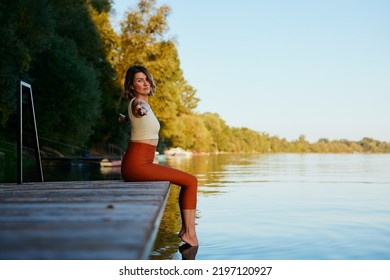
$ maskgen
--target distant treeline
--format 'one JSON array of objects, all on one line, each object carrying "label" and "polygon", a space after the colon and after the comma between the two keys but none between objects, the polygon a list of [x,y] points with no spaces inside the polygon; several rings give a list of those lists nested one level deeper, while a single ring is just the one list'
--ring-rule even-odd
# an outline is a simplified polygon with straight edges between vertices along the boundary
[{"label": "distant treeline", "polygon": [[124,149],[129,139],[129,126],[117,123],[117,113],[127,113],[128,101],[123,99],[122,86],[125,72],[131,64],[143,64],[153,73],[157,86],[157,94],[149,100],[161,124],[159,151],[172,146],[198,152],[252,152],[275,153],[279,152],[362,153],[390,153],[390,143],[367,138],[357,141],[320,139],[317,143],[308,143],[303,135],[293,142],[246,128],[229,127],[216,113],[197,113],[199,100],[194,88],[187,82],[181,69],[175,40],[167,35],[170,8],[166,6],[156,7],[156,0],[140,0],[137,6],[128,11],[122,23],[120,32],[115,32],[108,17],[112,9],[112,0],[72,0],[50,1],[0,0],[0,49],[2,57],[0,61],[0,141],[15,142],[16,128],[16,97],[17,81],[22,80],[32,84],[38,130],[44,151],[56,150],[67,155],[89,152],[106,153],[109,148]]},{"label": "distant treeline", "polygon": [[289,142],[275,138],[272,142],[271,147],[272,152],[306,153],[390,153],[390,142],[383,142],[370,138],[366,137],[359,141],[352,141],[343,139],[339,140],[330,140],[323,138],[314,143],[310,143],[305,140],[304,136],[302,136],[297,140]]}]

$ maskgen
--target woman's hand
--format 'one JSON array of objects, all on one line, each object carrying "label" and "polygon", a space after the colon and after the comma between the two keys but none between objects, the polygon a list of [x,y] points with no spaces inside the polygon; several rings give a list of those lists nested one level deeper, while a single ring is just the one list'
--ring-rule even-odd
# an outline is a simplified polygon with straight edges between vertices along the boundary
[{"label": "woman's hand", "polygon": [[133,112],[135,116],[137,116],[141,117],[147,115],[147,113],[150,108],[150,107],[147,103],[140,99],[135,99],[133,103]]},{"label": "woman's hand", "polygon": [[118,115],[118,122],[121,123],[126,123],[128,121],[128,117],[127,116],[120,113]]}]

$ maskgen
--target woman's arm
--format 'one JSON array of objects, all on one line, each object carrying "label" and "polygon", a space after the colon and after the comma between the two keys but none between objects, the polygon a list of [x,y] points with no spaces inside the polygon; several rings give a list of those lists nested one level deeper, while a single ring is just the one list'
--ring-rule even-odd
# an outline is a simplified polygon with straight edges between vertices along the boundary
[{"label": "woman's arm", "polygon": [[150,108],[150,107],[147,103],[140,99],[135,99],[132,103],[132,111],[133,115],[137,117],[141,117],[147,115],[147,113]]},{"label": "woman's arm", "polygon": [[118,116],[118,122],[121,123],[127,123],[125,122],[129,121],[129,117],[126,115],[119,113]]}]

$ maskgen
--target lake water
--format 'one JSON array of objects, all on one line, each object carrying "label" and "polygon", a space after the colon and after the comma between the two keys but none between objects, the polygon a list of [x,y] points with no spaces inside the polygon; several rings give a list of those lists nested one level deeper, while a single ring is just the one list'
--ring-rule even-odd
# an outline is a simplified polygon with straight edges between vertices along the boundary
[{"label": "lake water", "polygon": [[[349,260],[362,259],[369,260],[390,259],[390,155],[332,154],[273,154],[257,155],[207,155],[188,157],[158,157],[160,163],[190,172],[198,177],[199,183],[197,220],[197,231],[200,244],[199,248],[179,250],[180,242],[176,234],[180,229],[180,219],[177,199],[179,188],[173,185],[164,215],[162,219],[151,259],[170,259],[195,258],[199,260],[264,260]],[[96,164],[79,163],[68,166],[45,165],[43,169],[45,181],[120,179],[119,169],[102,169]]]},{"label": "lake water", "polygon": [[[231,260],[238,259],[259,260],[264,259],[281,260],[319,260],[390,259],[390,155],[324,154],[273,154],[269,155],[236,155],[198,156],[191,159],[170,159],[169,165],[189,171],[197,175],[200,182],[198,202],[197,229],[200,245],[196,252],[196,259],[207,260]],[[177,238],[172,232],[172,210],[176,201],[172,199],[168,204],[166,214],[161,225],[152,259],[181,259],[185,254],[178,252]],[[177,193],[170,194],[176,198]]]}]

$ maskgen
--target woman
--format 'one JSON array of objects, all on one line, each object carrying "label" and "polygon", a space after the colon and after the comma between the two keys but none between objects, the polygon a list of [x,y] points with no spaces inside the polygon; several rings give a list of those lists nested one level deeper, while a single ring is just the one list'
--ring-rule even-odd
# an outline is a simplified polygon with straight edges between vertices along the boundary
[{"label": "woman", "polygon": [[158,142],[160,125],[151,108],[148,103],[149,96],[153,96],[155,92],[156,88],[152,75],[145,67],[136,65],[130,67],[127,72],[124,84],[124,88],[126,97],[131,99],[128,108],[128,114],[130,122],[131,132],[131,139],[123,158],[121,167],[122,177],[125,181],[168,181],[181,187],[179,198],[179,203],[182,221],[182,227],[178,235],[182,241],[191,246],[198,246],[198,241],[195,229],[195,220],[197,197],[197,177],[182,171],[165,166],[153,163],[156,149]]}]

